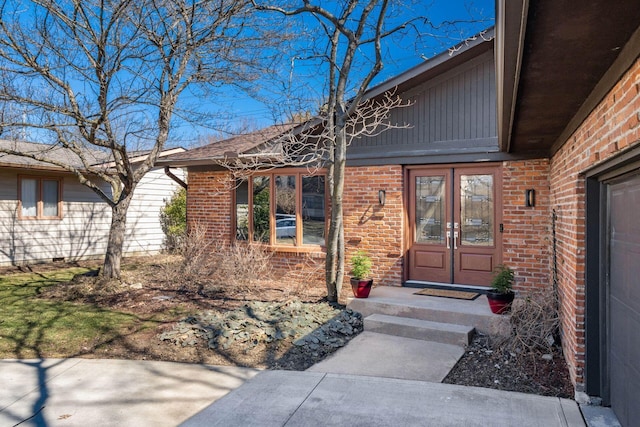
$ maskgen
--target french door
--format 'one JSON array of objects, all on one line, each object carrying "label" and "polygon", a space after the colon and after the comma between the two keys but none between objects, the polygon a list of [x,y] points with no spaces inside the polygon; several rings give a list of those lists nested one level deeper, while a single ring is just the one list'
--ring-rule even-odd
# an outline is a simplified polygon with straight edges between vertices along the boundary
[{"label": "french door", "polygon": [[412,169],[408,171],[410,241],[408,255],[408,280],[489,286],[494,267],[501,262],[501,175],[499,166],[456,165],[455,167],[428,167]]}]

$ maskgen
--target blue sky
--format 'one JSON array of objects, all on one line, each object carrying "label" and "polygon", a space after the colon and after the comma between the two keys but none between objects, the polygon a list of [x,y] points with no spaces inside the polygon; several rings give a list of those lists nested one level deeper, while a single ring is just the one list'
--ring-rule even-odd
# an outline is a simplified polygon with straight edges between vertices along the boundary
[{"label": "blue sky", "polygon": [[[437,37],[426,37],[418,39],[410,34],[400,37],[394,37],[387,40],[385,46],[384,69],[372,84],[378,84],[415,66],[465,39],[494,24],[494,0],[434,0],[430,2],[418,2],[412,7],[407,3],[408,7],[398,10],[395,18],[398,22],[406,20],[413,16],[427,16],[433,24],[438,25],[445,21],[468,21],[459,24],[454,32],[443,34],[425,25],[419,27],[420,31],[433,33]],[[225,91],[209,103],[203,103],[202,108],[220,113],[219,128],[234,132],[245,127],[249,130],[266,126],[285,120],[278,108],[289,101],[281,88],[267,82],[266,86],[274,89],[260,91],[267,102],[261,102],[244,93],[231,89]],[[311,99],[315,99],[315,105],[320,105],[322,96],[324,81],[324,73],[318,71],[318,65],[299,59],[293,51],[289,58],[283,58],[281,75],[304,86],[304,93]],[[191,129],[185,133],[186,129],[178,130],[177,135],[183,142],[177,141],[179,145],[188,145],[214,132],[208,129]],[[315,109],[314,102],[308,102],[306,109],[311,110]],[[188,141],[183,138],[189,134]],[[288,86],[286,80],[282,86]]]}]

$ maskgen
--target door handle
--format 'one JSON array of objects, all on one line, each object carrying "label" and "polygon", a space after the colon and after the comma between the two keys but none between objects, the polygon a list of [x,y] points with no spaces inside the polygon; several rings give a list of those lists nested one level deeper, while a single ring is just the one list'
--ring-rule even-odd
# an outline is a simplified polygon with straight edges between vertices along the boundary
[{"label": "door handle", "polygon": [[449,249],[451,248],[450,243],[451,236],[451,232],[449,231],[447,231],[446,234],[446,248]]},{"label": "door handle", "polygon": [[457,240],[459,235],[460,234],[456,231],[453,236],[455,237],[453,237],[454,245],[454,250],[457,250]]}]

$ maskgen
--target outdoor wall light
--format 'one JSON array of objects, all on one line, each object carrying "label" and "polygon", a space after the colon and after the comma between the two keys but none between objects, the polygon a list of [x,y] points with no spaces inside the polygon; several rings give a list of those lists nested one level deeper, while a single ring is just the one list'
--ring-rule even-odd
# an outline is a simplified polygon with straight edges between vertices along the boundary
[{"label": "outdoor wall light", "polygon": [[535,190],[533,189],[526,189],[525,192],[525,207],[534,207],[535,205]]},{"label": "outdoor wall light", "polygon": [[379,190],[378,195],[379,204],[382,206],[386,205],[385,204],[386,198],[386,191],[384,190]]}]

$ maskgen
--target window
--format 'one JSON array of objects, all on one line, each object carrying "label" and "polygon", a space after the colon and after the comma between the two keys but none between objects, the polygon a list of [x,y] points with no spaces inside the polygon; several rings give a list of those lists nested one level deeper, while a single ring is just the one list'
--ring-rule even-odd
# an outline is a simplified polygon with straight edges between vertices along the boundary
[{"label": "window", "polygon": [[236,185],[235,194],[235,217],[236,239],[263,243],[278,246],[324,245],[326,228],[326,187],[324,175],[311,175],[306,172],[286,170],[257,175],[247,179],[239,180]]},{"label": "window", "polygon": [[58,178],[49,178],[30,176],[18,176],[19,198],[19,218],[30,219],[50,219],[54,218],[58,219],[62,217],[61,194],[62,180]]}]

